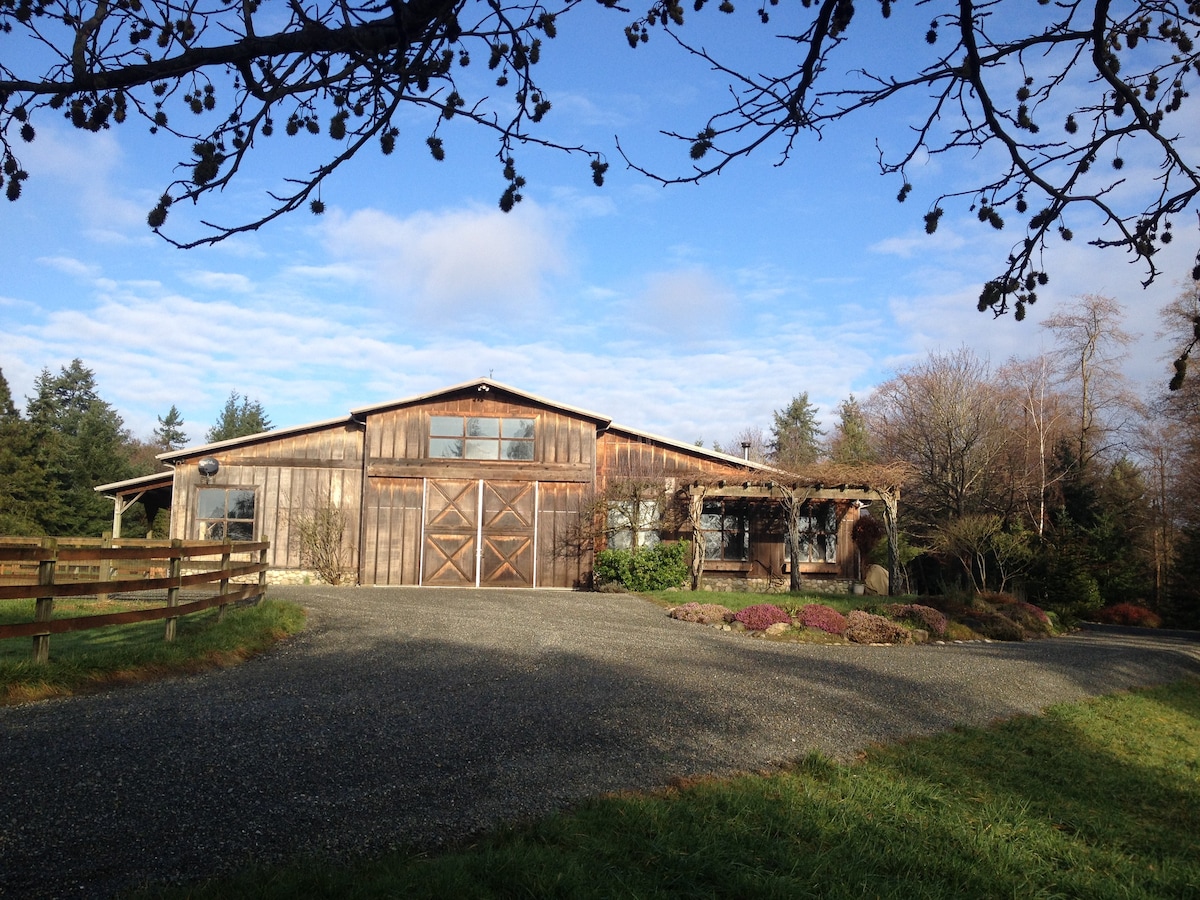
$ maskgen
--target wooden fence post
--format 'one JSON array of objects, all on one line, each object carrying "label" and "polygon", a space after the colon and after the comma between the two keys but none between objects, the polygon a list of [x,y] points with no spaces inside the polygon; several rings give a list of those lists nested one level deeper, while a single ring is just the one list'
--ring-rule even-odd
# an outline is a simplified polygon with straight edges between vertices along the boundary
[{"label": "wooden fence post", "polygon": [[[102,554],[97,563],[97,580],[103,582],[109,581],[113,579],[115,562],[104,558]],[[110,548],[114,546],[111,532],[104,532],[100,545],[101,549]],[[105,592],[97,594],[97,602],[103,602],[109,599],[109,594]]]},{"label": "wooden fence post", "polygon": [[[167,597],[167,607],[178,607],[179,581],[182,570],[182,554],[181,549],[183,543],[181,539],[173,539],[171,543],[172,553],[169,560],[169,576],[173,582],[172,586],[168,588]],[[178,617],[168,617],[165,621],[164,641],[169,642],[174,641],[176,636]]]},{"label": "wooden fence post", "polygon": [[[224,545],[224,551],[221,558],[221,563],[222,577],[220,581],[220,588],[219,593],[222,595],[228,594],[229,578],[228,572],[231,567],[231,543],[227,540]],[[225,615],[227,604],[222,602],[218,608],[218,623],[222,621]]]},{"label": "wooden fence post", "polygon": [[[38,572],[38,586],[52,586],[55,581],[57,542],[55,538],[44,538],[41,543],[41,547],[55,554],[52,558],[39,561]],[[43,664],[49,661],[50,633],[33,635],[33,663]],[[54,596],[38,597],[35,602],[35,622],[49,622],[52,618],[54,603]]]},{"label": "wooden fence post", "polygon": [[265,548],[259,551],[259,562],[264,568],[259,574],[259,593],[255,602],[256,607],[262,602],[267,590],[267,573],[265,568],[268,557],[268,552]]}]

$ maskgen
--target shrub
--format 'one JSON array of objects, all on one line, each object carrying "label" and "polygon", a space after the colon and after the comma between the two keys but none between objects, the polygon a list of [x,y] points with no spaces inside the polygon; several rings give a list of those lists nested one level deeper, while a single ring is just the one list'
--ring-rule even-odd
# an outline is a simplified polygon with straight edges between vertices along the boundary
[{"label": "shrub", "polygon": [[1050,634],[1053,630],[1049,617],[1045,611],[1033,604],[1014,600],[1013,602],[997,607],[996,611],[1013,622],[1028,634],[1041,635]]},{"label": "shrub", "polygon": [[798,619],[803,626],[818,629],[838,636],[844,633],[848,625],[847,618],[840,612],[822,604],[807,604],[799,612]]},{"label": "shrub", "polygon": [[911,641],[911,634],[902,626],[884,617],[859,610],[852,610],[848,617],[848,626],[845,632],[846,638],[857,643],[905,643]]},{"label": "shrub", "polygon": [[742,623],[747,629],[755,631],[765,630],[774,624],[791,622],[791,617],[785,610],[774,604],[764,603],[745,607],[734,614],[735,621]]},{"label": "shrub", "polygon": [[634,552],[629,550],[607,549],[597,554],[593,572],[600,585],[617,583],[632,591],[648,591],[661,590],[681,586],[690,574],[689,546],[687,542],[662,543]]},{"label": "shrub", "polygon": [[880,607],[880,612],[887,616],[924,629],[934,636],[940,638],[945,636],[947,628],[947,619],[945,615],[937,610],[930,607],[918,604],[888,604]]},{"label": "shrub", "polygon": [[1119,603],[1102,608],[1095,616],[1097,621],[1108,624],[1156,628],[1161,627],[1162,623],[1161,617],[1149,609],[1133,603]]},{"label": "shrub", "polygon": [[313,569],[322,581],[331,585],[342,585],[348,578],[351,570],[349,550],[344,541],[347,524],[345,512],[329,503],[320,504],[309,516],[298,517],[292,521],[293,532],[299,543],[299,553],[301,565]]},{"label": "shrub", "polygon": [[670,610],[669,616],[679,620],[704,624],[716,624],[728,621],[734,615],[729,608],[718,604],[689,602]]}]

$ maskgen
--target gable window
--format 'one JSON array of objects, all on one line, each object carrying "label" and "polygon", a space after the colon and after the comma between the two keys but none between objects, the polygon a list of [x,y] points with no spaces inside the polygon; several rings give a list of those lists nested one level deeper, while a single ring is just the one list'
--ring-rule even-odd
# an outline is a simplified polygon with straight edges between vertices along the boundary
[{"label": "gable window", "polygon": [[803,506],[799,520],[800,534],[798,548],[788,547],[787,561],[837,563],[837,526],[836,505],[834,501],[814,502],[810,501]]},{"label": "gable window", "polygon": [[530,461],[534,459],[534,418],[520,418],[462,416],[430,416],[429,458],[486,460]]},{"label": "gable window", "polygon": [[718,500],[704,501],[700,522],[700,537],[702,541],[706,560],[722,560],[745,561],[749,559],[749,526],[748,517],[743,504]]},{"label": "gable window", "polygon": [[200,524],[200,535],[202,539],[216,540],[253,541],[255,513],[255,491],[247,489],[223,488],[199,488],[197,496],[198,508],[197,517]]}]

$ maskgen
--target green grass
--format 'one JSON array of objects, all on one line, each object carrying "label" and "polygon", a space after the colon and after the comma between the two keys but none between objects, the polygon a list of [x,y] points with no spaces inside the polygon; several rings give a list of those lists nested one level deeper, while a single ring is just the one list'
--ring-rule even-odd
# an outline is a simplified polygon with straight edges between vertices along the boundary
[{"label": "green grass", "polygon": [[[233,664],[257,653],[304,628],[305,612],[294,604],[265,600],[258,606],[231,608],[219,623],[216,608],[178,619],[177,639],[169,644],[163,640],[165,624],[162,620],[52,635],[49,662],[41,666],[31,662],[31,638],[0,639],[0,703],[21,702],[88,691],[115,684],[141,681]],[[144,604],[114,601],[98,606],[95,600],[56,604],[57,616],[114,612]],[[18,602],[5,603],[2,614],[4,622],[25,622],[33,620],[32,600],[26,610]]]},{"label": "green grass", "polygon": [[1051,708],[1044,714],[872,750],[853,765],[814,756],[777,774],[694,781],[652,794],[622,795],[591,800],[572,812],[490,835],[468,846],[435,855],[403,854],[343,867],[308,860],[282,869],[250,871],[183,892],[175,890],[159,896],[289,898],[552,897],[929,898],[996,897],[1180,898],[1200,896],[1200,682],[1187,682]]}]

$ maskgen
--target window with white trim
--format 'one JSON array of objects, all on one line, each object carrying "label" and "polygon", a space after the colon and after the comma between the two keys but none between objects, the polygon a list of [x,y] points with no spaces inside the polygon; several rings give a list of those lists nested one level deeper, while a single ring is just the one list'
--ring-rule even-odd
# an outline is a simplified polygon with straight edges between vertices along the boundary
[{"label": "window with white trim", "polygon": [[660,503],[656,500],[628,500],[610,502],[607,511],[607,546],[612,549],[649,548],[660,542],[661,516]]},{"label": "window with white trim", "polygon": [[803,505],[799,519],[799,545],[794,551],[789,542],[785,552],[785,557],[788,562],[797,562],[837,563],[837,535],[838,525],[835,501],[809,501]]},{"label": "window with white trim", "polygon": [[745,561],[749,559],[749,519],[744,503],[722,500],[709,500],[704,502],[700,519],[700,539],[703,543],[705,560]]},{"label": "window with white trim", "polygon": [[197,514],[201,539],[216,540],[250,541],[254,539],[255,509],[255,491],[251,489],[202,487],[197,491]]}]

